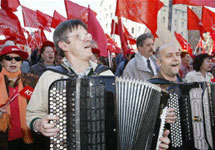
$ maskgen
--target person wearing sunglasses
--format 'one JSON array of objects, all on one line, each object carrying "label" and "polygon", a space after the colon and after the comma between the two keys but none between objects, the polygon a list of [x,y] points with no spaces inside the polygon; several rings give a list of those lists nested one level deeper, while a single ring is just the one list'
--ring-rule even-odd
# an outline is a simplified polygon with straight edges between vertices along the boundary
[{"label": "person wearing sunglasses", "polygon": [[[28,58],[28,53],[22,50],[16,46],[4,46],[0,52],[0,60],[2,67],[0,74],[0,87],[1,91],[0,98],[0,149],[3,150],[30,150],[33,148],[33,144],[31,144],[33,141],[30,130],[27,126],[26,121],[26,114],[27,98],[26,98],[18,93],[27,85],[34,87],[37,81],[37,77],[33,75],[29,74],[23,74],[21,71],[21,65],[23,61]],[[8,105],[3,105],[11,101]]]}]

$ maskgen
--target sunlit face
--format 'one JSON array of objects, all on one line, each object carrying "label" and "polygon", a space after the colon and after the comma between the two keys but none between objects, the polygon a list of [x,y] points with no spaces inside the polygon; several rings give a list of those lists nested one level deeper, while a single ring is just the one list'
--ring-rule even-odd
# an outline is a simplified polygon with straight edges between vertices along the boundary
[{"label": "sunlit face", "polygon": [[54,63],[55,55],[54,49],[50,46],[46,47],[44,51],[41,55],[42,59],[43,59],[45,64],[53,64]]},{"label": "sunlit face", "polygon": [[211,70],[212,68],[212,62],[210,58],[205,58],[200,68],[200,71],[206,71],[207,72]]},{"label": "sunlit face", "polygon": [[[18,72],[21,68],[22,60],[19,59],[21,59],[21,57],[17,54],[9,53],[11,54],[5,54],[7,55],[3,56],[2,62],[2,66],[9,72],[13,73]],[[12,57],[12,60],[6,60],[9,58],[11,59]],[[20,61],[16,61],[19,60],[21,60]],[[17,59],[18,60],[14,60],[16,59]]]},{"label": "sunlit face", "polygon": [[167,47],[162,49],[159,53],[160,53],[160,57],[157,62],[160,67],[161,73],[166,76],[173,77],[174,77],[178,74],[181,62],[180,52],[179,49],[177,49],[174,45],[170,45]]},{"label": "sunlit face", "polygon": [[153,54],[153,46],[154,42],[152,38],[146,38],[143,43],[142,46],[138,46],[138,50],[140,53],[142,55],[147,58],[151,57]]},{"label": "sunlit face", "polygon": [[69,43],[65,43],[66,45],[63,50],[64,50],[65,54],[66,57],[69,52],[72,56],[78,58],[82,60],[88,60],[93,56],[91,43],[92,39],[92,35],[88,33],[86,29],[84,27],[80,26],[79,27],[73,30],[73,32],[69,32],[66,37],[68,39]]}]

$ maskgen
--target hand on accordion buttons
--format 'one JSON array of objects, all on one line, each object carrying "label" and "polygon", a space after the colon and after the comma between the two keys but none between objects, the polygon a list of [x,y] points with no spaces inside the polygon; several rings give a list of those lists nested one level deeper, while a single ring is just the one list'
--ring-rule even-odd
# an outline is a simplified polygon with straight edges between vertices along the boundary
[{"label": "hand on accordion buttons", "polygon": [[176,119],[175,110],[174,108],[168,108],[166,118],[166,123],[172,124],[170,123],[175,123]]},{"label": "hand on accordion buttons", "polygon": [[44,118],[36,120],[35,125],[35,130],[41,133],[45,136],[51,137],[52,136],[56,136],[59,131],[59,130],[60,129],[56,128],[55,123],[52,123],[57,121],[60,119],[56,116],[52,115],[48,115],[44,117]]},{"label": "hand on accordion buttons", "polygon": [[163,137],[160,138],[161,143],[159,145],[159,150],[165,150],[169,148],[170,140],[168,137],[168,136],[170,132],[169,130],[165,130],[163,134]]}]

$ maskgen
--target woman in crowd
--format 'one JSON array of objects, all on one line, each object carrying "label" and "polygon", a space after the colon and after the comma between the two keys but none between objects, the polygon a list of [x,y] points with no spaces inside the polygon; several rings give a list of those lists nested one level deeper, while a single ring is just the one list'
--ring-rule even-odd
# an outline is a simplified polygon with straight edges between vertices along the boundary
[{"label": "woman in crowd", "polygon": [[206,53],[205,54],[201,54],[195,57],[193,64],[193,69],[195,70],[188,73],[187,74],[185,78],[186,81],[189,82],[210,82],[213,77],[212,73],[208,72],[212,69],[212,65],[211,56]]},{"label": "woman in crowd", "polygon": [[[27,100],[24,96],[20,95],[20,91],[27,85],[34,87],[37,81],[37,77],[33,75],[29,74],[21,74],[21,67],[22,61],[28,58],[28,53],[22,50],[16,46],[4,46],[0,52],[0,61],[2,66],[2,70],[0,73],[0,87],[1,91],[0,98],[0,150],[31,150],[33,147],[32,142],[33,142],[30,130],[27,126],[26,121],[26,112]],[[8,105],[4,105],[10,100],[13,100]]]},{"label": "woman in crowd", "polygon": [[192,59],[189,53],[187,52],[181,52],[181,61],[182,61],[179,72],[181,77],[181,78],[185,78],[186,74],[191,71],[193,70],[193,68],[190,63],[191,63],[191,59]]},{"label": "woman in crowd", "polygon": [[49,66],[55,66],[55,54],[54,43],[50,41],[45,41],[42,46],[40,52],[40,58],[41,58],[40,62],[32,66],[31,67],[29,71],[30,73],[40,76],[46,71],[46,67]]}]

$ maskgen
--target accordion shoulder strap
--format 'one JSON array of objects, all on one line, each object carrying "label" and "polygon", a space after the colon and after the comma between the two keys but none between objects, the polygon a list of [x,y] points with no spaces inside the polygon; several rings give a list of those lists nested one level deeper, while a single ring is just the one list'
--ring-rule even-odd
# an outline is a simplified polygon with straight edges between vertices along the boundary
[{"label": "accordion shoulder strap", "polygon": [[152,78],[148,80],[150,83],[155,84],[162,84],[160,85],[167,84],[174,84],[174,83],[162,78]]},{"label": "accordion shoulder strap", "polygon": [[67,75],[71,77],[75,77],[77,75],[73,72],[71,72],[66,69],[66,68],[61,65],[59,66],[53,66],[47,67],[46,71],[47,70],[48,70],[59,73],[65,75]]},{"label": "accordion shoulder strap", "polygon": [[93,76],[98,76],[99,74],[108,70],[111,70],[109,67],[104,65],[98,64],[93,74]]},{"label": "accordion shoulder strap", "polygon": [[[61,66],[55,66],[47,67],[47,70],[52,70],[50,71],[56,72],[62,74],[66,75],[65,74],[71,77],[76,77],[77,75],[71,70],[72,71],[67,70],[64,66],[60,65]],[[98,65],[97,66],[94,72],[88,76],[94,75],[92,76],[97,76],[101,73],[105,71],[110,70],[110,68],[106,66],[100,64]]]}]

